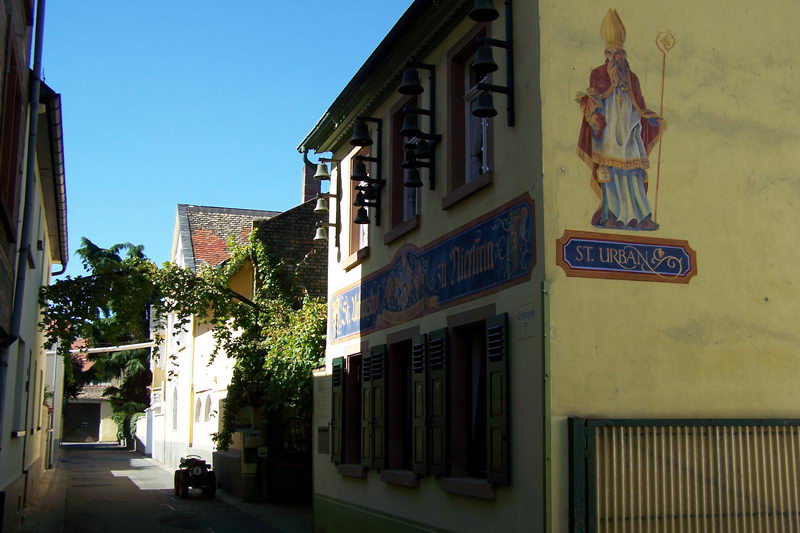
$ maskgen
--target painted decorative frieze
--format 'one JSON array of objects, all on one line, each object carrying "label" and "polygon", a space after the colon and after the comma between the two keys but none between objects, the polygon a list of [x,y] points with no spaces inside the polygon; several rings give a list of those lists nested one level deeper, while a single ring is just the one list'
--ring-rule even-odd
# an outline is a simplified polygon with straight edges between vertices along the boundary
[{"label": "painted decorative frieze", "polygon": [[359,283],[335,293],[330,303],[329,335],[334,342],[401,323],[478,296],[497,291],[529,279],[535,262],[533,235],[533,202],[525,195],[509,203],[421,248],[410,245],[401,247],[387,266],[363,279]]}]

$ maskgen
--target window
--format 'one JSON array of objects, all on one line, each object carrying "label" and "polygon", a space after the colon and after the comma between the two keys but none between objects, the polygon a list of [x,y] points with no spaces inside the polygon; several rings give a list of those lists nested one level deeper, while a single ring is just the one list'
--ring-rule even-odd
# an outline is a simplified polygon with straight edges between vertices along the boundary
[{"label": "window", "polygon": [[389,182],[390,202],[390,230],[383,241],[387,244],[414,228],[418,225],[419,206],[421,193],[421,188],[404,187],[404,182],[408,170],[402,167],[406,151],[405,144],[408,140],[399,133],[402,128],[405,115],[403,109],[407,106],[417,106],[418,98],[415,96],[404,98],[391,110],[391,169]]},{"label": "window", "polygon": [[[442,479],[442,488],[447,491],[487,498],[494,498],[494,486],[510,484],[508,360],[508,317],[506,313],[495,316],[493,305],[448,317],[449,327],[422,335],[397,332],[389,335],[389,345],[375,346],[367,353],[333,359],[332,379],[331,457],[334,463],[357,461],[360,428],[360,468],[382,469],[381,478],[388,482],[415,487],[417,478],[431,474]],[[354,423],[360,415],[360,427]]]},{"label": "window", "polygon": [[332,461],[337,464],[359,464],[361,460],[361,384],[362,358],[361,354],[355,354],[347,357],[337,358],[333,360],[332,395],[333,414],[331,425],[331,437],[332,441],[331,452]]},{"label": "window", "polygon": [[510,483],[508,385],[507,314],[492,316],[487,307],[448,318],[451,328],[431,332],[428,336],[427,348],[428,362],[428,441],[430,452],[429,464],[431,473],[443,478],[443,488],[450,491],[485,496],[488,492],[472,493],[474,485],[453,483],[452,478],[470,478],[485,479],[493,485],[506,485]]},{"label": "window", "polygon": [[478,79],[470,67],[479,46],[478,38],[487,35],[486,25],[476,25],[448,54],[448,130],[447,134],[448,150],[448,166],[450,170],[448,174],[447,193],[441,203],[445,209],[492,183],[492,149],[491,144],[492,124],[490,120],[472,116],[471,112],[476,103],[478,92],[476,85],[481,81],[492,83],[488,78]]},{"label": "window", "polygon": [[13,431],[24,433],[26,424],[24,420],[27,396],[25,393],[26,387],[26,381],[27,361],[26,354],[28,350],[24,341],[19,340],[17,350],[16,380],[15,403],[13,417]]},{"label": "window", "polygon": [[507,338],[508,324],[507,313],[474,322],[453,327],[450,336],[452,345],[448,383],[448,409],[451,413],[450,448],[450,475],[456,477],[470,477],[486,479],[496,485],[508,485],[510,479],[508,437],[509,418],[508,399],[508,347]]},{"label": "window", "polygon": [[[358,254],[359,251],[368,248],[369,228],[370,224],[356,224],[354,221],[356,217],[359,207],[353,205],[358,191],[357,186],[363,186],[368,185],[364,182],[360,182],[349,179],[358,160],[352,157],[349,163],[349,167],[350,171],[346,178],[349,182],[350,194],[350,246],[349,251],[350,255]],[[370,156],[369,147],[363,147],[354,151],[352,155],[361,155]],[[372,170],[374,163],[366,162],[367,174],[372,175]],[[372,224],[374,215],[374,209],[367,208],[370,218]]]},{"label": "window", "polygon": [[412,470],[412,403],[411,348],[411,339],[390,345],[388,352],[388,358],[386,371],[387,407],[386,414],[387,468],[397,470]]},{"label": "window", "polygon": [[39,385],[37,397],[38,405],[37,429],[41,430],[42,426],[42,418],[44,399],[43,393],[44,381],[43,370],[39,370]]},{"label": "window", "polygon": [[173,389],[172,406],[172,429],[173,431],[177,430],[178,426],[178,393],[177,386]]},{"label": "window", "polygon": [[0,223],[11,241],[15,241],[16,233],[16,226],[18,186],[21,173],[21,160],[20,156],[21,140],[23,134],[24,102],[23,83],[17,60],[17,52],[14,43],[15,32],[9,31],[7,45],[8,49],[7,53],[8,61],[5,69],[6,75],[3,85],[3,99],[0,120]]},{"label": "window", "polygon": [[449,451],[451,462],[451,476],[486,478],[486,368],[485,345],[485,327],[483,321],[452,329],[451,339],[452,350],[450,363],[449,388],[449,402],[451,426]]},{"label": "window", "polygon": [[194,421],[196,422],[200,422],[201,420],[202,406],[202,402],[201,398],[197,398],[195,408],[195,414]]},{"label": "window", "polygon": [[[471,182],[490,170],[489,165],[488,141],[490,119],[472,116],[472,112],[477,102],[477,97],[480,91],[476,87],[480,80],[472,70],[467,68],[464,73],[464,87],[465,143],[465,172],[464,176],[465,182]],[[473,53],[465,64],[470,65],[474,59]]]},{"label": "window", "polygon": [[207,394],[205,406],[204,421],[206,422],[210,421],[211,415],[211,396]]}]

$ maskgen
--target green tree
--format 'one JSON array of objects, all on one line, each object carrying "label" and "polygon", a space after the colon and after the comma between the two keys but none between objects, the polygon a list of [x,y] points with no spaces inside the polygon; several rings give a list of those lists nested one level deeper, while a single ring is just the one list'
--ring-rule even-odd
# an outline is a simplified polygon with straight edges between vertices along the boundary
[{"label": "green tree", "polygon": [[66,388],[77,392],[85,382],[116,380],[117,384],[106,391],[118,429],[118,438],[132,445],[131,422],[133,417],[149,406],[148,386],[151,380],[148,349],[89,354],[88,358],[96,363],[83,375],[78,374],[69,351],[75,340],[85,338],[87,347],[114,346],[148,341],[149,337],[150,305],[157,300],[158,291],[153,282],[153,274],[158,268],[143,255],[143,247],[125,243],[102,249],[84,237],[77,253],[88,275],[66,278],[42,289],[40,296],[43,312],[42,327],[47,337],[47,344],[58,342],[59,351],[65,360]]},{"label": "green tree", "polygon": [[[170,313],[176,317],[174,334],[178,334],[192,319],[210,322],[215,343],[214,356],[222,353],[235,360],[232,381],[228,388],[222,429],[215,437],[218,447],[226,450],[232,441],[235,417],[242,408],[252,406],[266,418],[276,414],[309,415],[311,410],[312,370],[322,362],[325,341],[326,305],[325,300],[309,298],[296,284],[299,265],[287,265],[275,258],[255,235],[246,244],[230,241],[231,258],[215,269],[204,265],[196,272],[169,262],[158,268],[145,257],[141,247],[124,243],[103,250],[84,238],[78,252],[89,275],[64,279],[42,290],[41,297],[44,310],[42,325],[50,344],[58,340],[61,353],[69,361],[69,348],[77,338],[86,338],[92,346],[128,344],[148,340],[151,308],[160,319]],[[100,378],[117,377],[121,384],[108,391],[121,436],[130,438],[131,422],[149,403],[147,388],[150,384],[149,349],[93,355],[93,374]],[[230,290],[231,279],[248,260],[254,267],[254,294],[252,300]],[[68,383],[75,383],[75,375],[67,367]]]}]

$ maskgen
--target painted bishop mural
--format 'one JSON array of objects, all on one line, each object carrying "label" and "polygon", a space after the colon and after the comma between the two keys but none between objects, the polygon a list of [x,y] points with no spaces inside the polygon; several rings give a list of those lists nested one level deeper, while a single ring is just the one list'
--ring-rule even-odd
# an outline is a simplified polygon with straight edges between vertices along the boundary
[{"label": "painted bishop mural", "polygon": [[592,218],[592,224],[600,228],[651,231],[658,229],[647,195],[649,155],[665,128],[665,121],[654,112],[647,109],[637,75],[630,69],[624,48],[626,30],[616,10],[609,9],[601,24],[601,35],[605,43],[605,63],[592,70],[587,91],[576,96],[583,115],[578,145],[578,154],[592,171],[592,185],[602,201]]}]

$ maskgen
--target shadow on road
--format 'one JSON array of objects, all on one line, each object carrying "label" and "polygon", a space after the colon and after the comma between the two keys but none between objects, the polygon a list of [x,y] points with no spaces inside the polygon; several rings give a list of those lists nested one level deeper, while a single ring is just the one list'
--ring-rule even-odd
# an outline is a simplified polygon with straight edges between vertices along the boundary
[{"label": "shadow on road", "polygon": [[64,518],[64,531],[78,533],[105,532],[129,532],[203,531],[216,533],[253,530],[274,533],[284,533],[280,530],[255,518],[220,499],[209,499],[202,497],[199,490],[191,490],[189,498],[181,499],[175,496],[173,489],[173,474],[150,459],[118,446],[98,444],[72,444],[64,446],[64,459],[70,464]]}]

